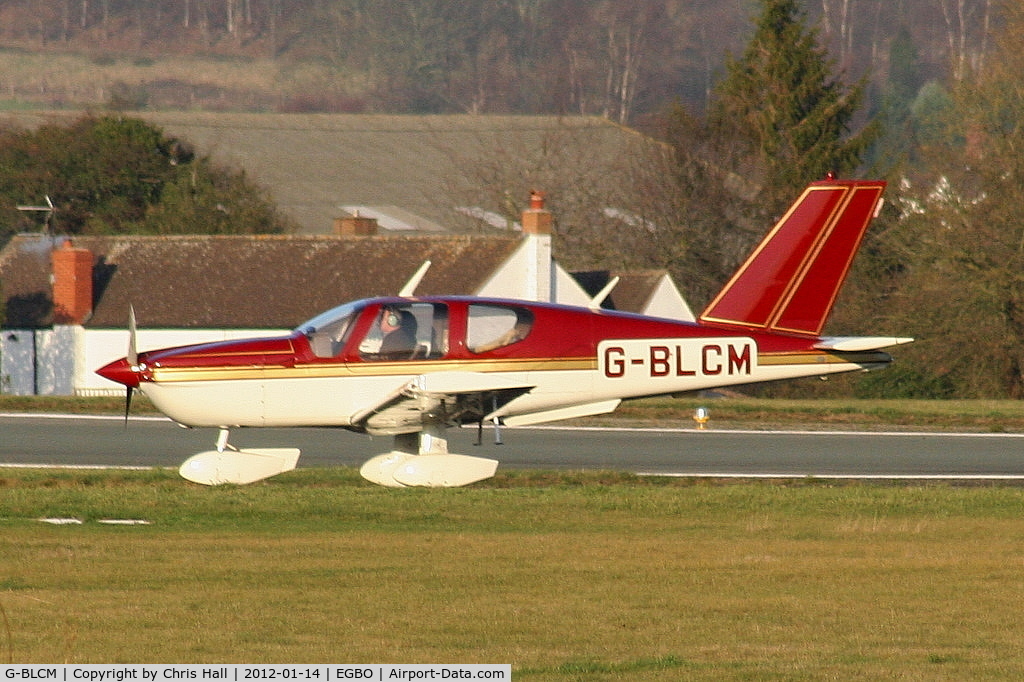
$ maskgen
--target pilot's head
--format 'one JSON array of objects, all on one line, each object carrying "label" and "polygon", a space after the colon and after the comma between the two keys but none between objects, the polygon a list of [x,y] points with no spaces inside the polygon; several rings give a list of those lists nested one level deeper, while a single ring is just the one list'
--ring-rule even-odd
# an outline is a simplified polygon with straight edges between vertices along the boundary
[{"label": "pilot's head", "polygon": [[401,311],[393,308],[387,307],[382,312],[380,324],[381,329],[385,334],[398,329],[402,326],[402,318]]}]

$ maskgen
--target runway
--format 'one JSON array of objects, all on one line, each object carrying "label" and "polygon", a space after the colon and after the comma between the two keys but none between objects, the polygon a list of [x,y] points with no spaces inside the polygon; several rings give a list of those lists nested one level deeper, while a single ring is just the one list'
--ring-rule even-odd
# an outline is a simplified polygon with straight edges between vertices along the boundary
[{"label": "runway", "polygon": [[[483,445],[475,446],[476,428],[449,430],[451,452],[497,458],[504,469],[614,470],[653,475],[719,477],[798,477],[896,479],[1024,480],[1024,434],[992,434],[757,431],[674,429],[571,428],[551,426],[501,430],[503,445],[494,445],[491,429],[485,429]],[[176,467],[193,453],[212,448],[217,434],[215,429],[184,430],[164,417],[131,418],[126,429],[122,418],[27,414],[0,414],[0,466]],[[391,448],[391,438],[374,438],[338,429],[303,429],[239,429],[232,431],[231,443],[240,447],[299,447],[303,453],[298,466],[312,467],[345,466],[358,467],[364,461]]]}]

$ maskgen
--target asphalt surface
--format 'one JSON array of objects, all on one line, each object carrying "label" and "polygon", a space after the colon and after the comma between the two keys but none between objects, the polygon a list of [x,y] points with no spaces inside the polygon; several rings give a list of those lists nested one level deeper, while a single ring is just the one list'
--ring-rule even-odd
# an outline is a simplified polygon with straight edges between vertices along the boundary
[{"label": "asphalt surface", "polygon": [[[449,445],[452,452],[496,458],[506,469],[557,469],[616,470],[660,475],[764,477],[940,478],[1024,480],[1024,434],[882,433],[655,429],[549,428],[503,428],[501,445],[493,444],[493,431],[485,428],[483,445],[475,446],[476,428],[449,430]],[[176,467],[194,453],[214,448],[216,429],[186,430],[163,418],[132,418],[126,426],[120,418],[0,414],[0,465],[33,465],[127,467]],[[374,438],[337,429],[240,429],[232,431],[230,442],[237,447],[300,447],[299,467],[358,466],[371,457],[391,449],[391,438]]]}]

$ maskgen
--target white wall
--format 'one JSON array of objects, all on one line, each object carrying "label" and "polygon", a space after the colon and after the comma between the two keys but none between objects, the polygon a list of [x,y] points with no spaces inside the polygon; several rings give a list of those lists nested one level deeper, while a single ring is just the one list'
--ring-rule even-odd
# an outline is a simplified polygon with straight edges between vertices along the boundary
[{"label": "white wall", "polygon": [[550,235],[527,235],[513,253],[474,294],[478,296],[546,301],[570,305],[588,305],[590,298],[586,291],[563,268],[550,258]]},{"label": "white wall", "polygon": [[[108,395],[124,393],[124,387],[97,375],[96,370],[128,353],[128,330],[85,330],[77,327],[80,341],[75,362],[73,392],[77,395]],[[138,331],[135,343],[139,351],[201,343],[258,337],[283,336],[291,330],[197,330],[143,329]]]},{"label": "white wall", "polygon": [[[124,392],[124,387],[94,374],[97,369],[126,355],[128,346],[129,334],[127,330],[85,330],[80,328],[81,340],[75,366],[73,392],[77,395],[118,395]],[[137,349],[141,352],[160,348],[243,338],[280,336],[287,334],[291,330],[201,330],[140,329],[137,333]]]},{"label": "white wall", "polygon": [[661,279],[642,313],[652,316],[662,317],[692,322],[696,319],[691,309],[681,293],[668,275],[664,275]]},{"label": "white wall", "polygon": [[32,330],[10,330],[3,330],[0,339],[0,393],[11,395],[31,395],[35,393],[35,336]]}]

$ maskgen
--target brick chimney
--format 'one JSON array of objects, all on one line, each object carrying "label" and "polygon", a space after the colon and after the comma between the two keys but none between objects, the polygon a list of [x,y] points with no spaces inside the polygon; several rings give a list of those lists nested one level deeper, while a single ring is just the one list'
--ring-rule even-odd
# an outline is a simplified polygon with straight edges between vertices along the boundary
[{"label": "brick chimney", "polygon": [[377,234],[378,226],[377,218],[365,217],[361,216],[357,214],[350,216],[335,218],[333,222],[333,231],[335,235],[342,236],[372,236]]},{"label": "brick chimney", "polygon": [[58,324],[70,324],[79,325],[85,322],[92,314],[93,292],[93,253],[87,249],[74,247],[71,241],[67,240],[58,248],[52,250],[54,322]]},{"label": "brick chimney", "polygon": [[544,208],[545,194],[537,191],[531,191],[529,208],[523,212],[521,222],[523,232],[529,234],[551,234],[552,218],[552,213]]},{"label": "brick chimney", "polygon": [[521,221],[526,252],[526,266],[524,299],[548,302],[555,300],[552,253],[551,248],[551,229],[553,221],[551,212],[544,208],[545,195],[541,192],[531,191],[529,208],[523,211]]}]

